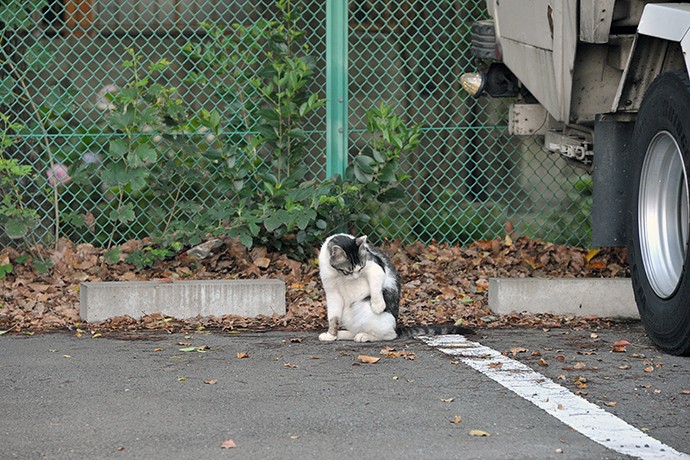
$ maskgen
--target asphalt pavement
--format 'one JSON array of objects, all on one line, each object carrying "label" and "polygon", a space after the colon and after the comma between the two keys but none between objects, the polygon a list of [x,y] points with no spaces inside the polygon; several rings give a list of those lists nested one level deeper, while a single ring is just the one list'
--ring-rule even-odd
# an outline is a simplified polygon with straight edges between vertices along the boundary
[{"label": "asphalt pavement", "polygon": [[[422,458],[427,459],[612,459],[629,457],[600,445],[480,373],[417,339],[371,344],[318,342],[317,333],[272,332],[264,334],[205,332],[187,334],[137,333],[110,333],[96,338],[86,332],[39,334],[32,336],[6,334],[0,337],[0,454],[1,458],[102,459],[213,459],[217,458],[268,459]],[[481,330],[474,339],[522,362],[680,452],[690,452],[690,394],[690,366],[687,359],[661,354],[650,345],[638,322],[621,327],[599,331],[541,330]],[[622,338],[632,343],[624,352],[612,352],[612,343]]]}]

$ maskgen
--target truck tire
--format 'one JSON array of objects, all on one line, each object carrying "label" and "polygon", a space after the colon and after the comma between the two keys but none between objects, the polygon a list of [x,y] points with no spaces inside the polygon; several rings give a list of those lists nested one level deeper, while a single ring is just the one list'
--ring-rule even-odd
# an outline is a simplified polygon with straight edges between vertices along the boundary
[{"label": "truck tire", "polygon": [[690,223],[688,180],[690,163],[690,84],[686,71],[663,73],[654,80],[645,94],[634,128],[632,147],[633,154],[630,201],[627,223],[628,248],[633,289],[640,316],[648,335],[657,346],[669,353],[683,355],[690,354],[690,288],[688,239]]}]

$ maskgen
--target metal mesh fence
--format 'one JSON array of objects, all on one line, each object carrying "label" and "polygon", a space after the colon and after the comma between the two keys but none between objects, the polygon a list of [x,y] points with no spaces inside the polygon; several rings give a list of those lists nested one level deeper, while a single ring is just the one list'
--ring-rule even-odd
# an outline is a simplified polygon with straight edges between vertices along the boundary
[{"label": "metal mesh fence", "polygon": [[[241,0],[5,0],[0,7],[0,20],[3,24],[0,60],[0,112],[7,117],[2,123],[5,143],[2,162],[0,223],[6,226],[0,240],[48,241],[58,236],[102,246],[174,231],[174,221],[195,220],[198,209],[213,207],[228,188],[214,173],[218,161],[210,154],[221,135],[226,142],[251,136],[251,128],[237,108],[237,95],[224,87],[241,85],[243,76],[260,69],[264,56],[249,43],[232,39],[257,33],[277,14],[274,2]],[[366,147],[365,111],[383,101],[392,106],[407,123],[423,125],[422,143],[402,160],[402,167],[410,176],[403,201],[383,207],[364,231],[375,234],[375,240],[438,241],[465,244],[474,240],[502,236],[509,221],[517,233],[577,245],[589,244],[590,180],[557,157],[544,153],[536,141],[509,137],[506,125],[508,101],[466,97],[459,85],[459,75],[473,67],[469,52],[471,22],[484,16],[484,1],[349,1],[347,22],[349,33],[349,158]],[[303,9],[299,24],[314,61],[315,75],[310,91],[326,96],[326,1],[292,1]],[[327,129],[324,107],[312,113],[307,124],[304,160],[314,176],[325,178]],[[217,111],[227,123],[221,132],[209,130],[208,123],[192,117],[182,126],[175,126],[176,109],[202,113]],[[213,41],[212,30],[202,24],[212,24],[223,30],[216,38],[233,44],[224,51],[208,46],[202,59],[193,45]],[[113,116],[115,106],[126,107],[128,95],[140,97],[136,115]],[[199,60],[209,59],[217,66],[221,57],[226,71],[221,78],[209,65],[201,70]],[[120,147],[128,167],[105,167],[106,159],[117,158]],[[256,60],[235,59],[239,45]],[[153,108],[166,115],[146,117]]]}]

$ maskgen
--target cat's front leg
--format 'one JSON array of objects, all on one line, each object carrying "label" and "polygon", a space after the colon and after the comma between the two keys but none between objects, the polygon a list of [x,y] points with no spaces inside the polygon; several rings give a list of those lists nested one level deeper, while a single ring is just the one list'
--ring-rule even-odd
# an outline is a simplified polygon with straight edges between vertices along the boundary
[{"label": "cat's front leg", "polygon": [[328,331],[320,334],[318,339],[321,341],[335,341],[338,337],[338,331],[340,323],[340,317],[333,317],[329,319],[329,327]]},{"label": "cat's front leg", "polygon": [[376,315],[381,313],[386,309],[386,304],[383,295],[383,286],[385,278],[385,272],[381,267],[373,263],[367,271],[367,279],[369,287],[371,309]]},{"label": "cat's front leg", "polygon": [[381,313],[385,310],[386,306],[385,301],[382,295],[376,296],[375,297],[372,292],[371,300],[370,303],[372,311],[376,314],[380,314]]}]

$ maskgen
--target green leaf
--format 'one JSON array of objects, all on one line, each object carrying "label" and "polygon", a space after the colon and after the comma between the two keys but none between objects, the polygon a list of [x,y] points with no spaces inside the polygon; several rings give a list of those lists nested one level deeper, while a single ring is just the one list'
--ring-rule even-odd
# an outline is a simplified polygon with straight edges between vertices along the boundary
[{"label": "green leaf", "polygon": [[250,249],[253,245],[253,239],[251,235],[247,233],[242,233],[238,235],[237,236],[240,242],[245,248]]},{"label": "green leaf", "polygon": [[128,163],[133,167],[138,168],[146,165],[150,163],[154,163],[157,159],[157,154],[156,150],[152,148],[145,144],[140,144],[128,157]]},{"label": "green leaf", "polygon": [[145,188],[147,184],[147,180],[151,172],[148,168],[143,167],[129,171],[129,183],[131,186],[133,192],[139,191]]},{"label": "green leaf", "polygon": [[381,202],[389,202],[397,200],[406,197],[407,195],[404,190],[400,187],[394,187],[385,191],[378,195],[377,199]]},{"label": "green leaf", "polygon": [[352,171],[353,171],[355,178],[360,182],[364,184],[367,184],[372,182],[374,177],[373,174],[367,174],[363,173],[361,169],[355,165],[355,166]]},{"label": "green leaf", "polygon": [[120,260],[120,256],[121,252],[120,248],[116,247],[106,251],[104,254],[104,260],[108,263],[118,263]]},{"label": "green leaf", "polygon": [[264,226],[268,232],[272,232],[279,228],[279,227],[283,225],[288,226],[292,219],[290,215],[286,210],[282,209],[278,209],[264,221]]},{"label": "green leaf", "polygon": [[22,215],[21,216],[11,217],[5,222],[4,227],[7,236],[11,239],[20,239],[25,237],[37,224],[36,220],[30,216]]},{"label": "green leaf", "polygon": [[376,171],[372,165],[376,163],[371,157],[364,155],[359,155],[354,158],[355,167],[359,169],[363,174],[372,174]]},{"label": "green leaf", "polygon": [[9,264],[0,265],[0,279],[4,279],[8,274],[12,273],[13,269],[13,265],[11,263],[7,263]]},{"label": "green leaf", "polygon": [[379,181],[386,183],[396,181],[396,174],[397,165],[395,161],[393,161],[385,165],[381,170],[379,177]]},{"label": "green leaf", "polygon": [[113,139],[110,143],[108,154],[111,159],[116,161],[121,159],[125,157],[129,150],[129,142],[125,139]]},{"label": "green leaf", "polygon": [[295,221],[297,227],[301,230],[305,230],[317,216],[317,212],[313,209],[309,208],[307,209],[303,209],[297,217]]},{"label": "green leaf", "polygon": [[118,209],[114,209],[110,214],[110,219],[113,221],[117,221],[123,223],[127,223],[135,220],[135,216],[132,203],[127,203]]},{"label": "green leaf", "polygon": [[40,260],[34,259],[32,262],[33,268],[41,274],[45,274],[49,271],[52,266],[53,265],[51,260],[50,259],[44,260]]}]

